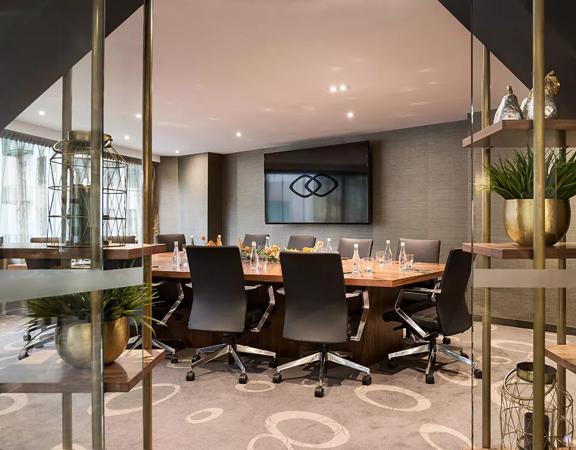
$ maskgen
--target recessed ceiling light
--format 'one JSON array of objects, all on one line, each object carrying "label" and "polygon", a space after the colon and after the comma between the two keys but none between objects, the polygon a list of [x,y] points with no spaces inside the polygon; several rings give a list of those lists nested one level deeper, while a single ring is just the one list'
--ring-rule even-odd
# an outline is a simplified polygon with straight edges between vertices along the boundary
[{"label": "recessed ceiling light", "polygon": [[38,110],[38,115],[43,116],[45,116],[46,112],[44,110],[40,110],[39,112]]},{"label": "recessed ceiling light", "polygon": [[346,115],[348,119],[353,119],[355,117],[355,113],[352,111],[348,111]]},{"label": "recessed ceiling light", "polygon": [[179,154],[180,152],[180,150],[175,150],[175,154]]},{"label": "recessed ceiling light", "polygon": [[124,135],[124,139],[126,140],[130,140],[130,135]]},{"label": "recessed ceiling light", "polygon": [[338,87],[336,85],[333,85],[329,86],[329,91],[332,93],[334,93],[338,91]]},{"label": "recessed ceiling light", "polygon": [[338,87],[339,91],[343,92],[348,90],[348,86],[346,84],[342,84]]},{"label": "recessed ceiling light", "polygon": [[235,133],[235,135],[236,137],[241,138],[242,136],[242,132],[238,131]]},{"label": "recessed ceiling light", "polygon": [[142,114],[140,113],[136,113],[135,116],[135,118],[140,119],[142,119]]}]

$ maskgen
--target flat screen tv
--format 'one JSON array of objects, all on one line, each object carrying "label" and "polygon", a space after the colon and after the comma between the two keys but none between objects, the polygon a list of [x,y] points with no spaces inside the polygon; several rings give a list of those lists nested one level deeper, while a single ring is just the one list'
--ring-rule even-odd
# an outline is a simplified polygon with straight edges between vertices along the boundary
[{"label": "flat screen tv", "polygon": [[264,154],[265,178],[265,220],[267,224],[370,224],[372,217],[371,192],[371,153],[368,141],[275,153]]}]

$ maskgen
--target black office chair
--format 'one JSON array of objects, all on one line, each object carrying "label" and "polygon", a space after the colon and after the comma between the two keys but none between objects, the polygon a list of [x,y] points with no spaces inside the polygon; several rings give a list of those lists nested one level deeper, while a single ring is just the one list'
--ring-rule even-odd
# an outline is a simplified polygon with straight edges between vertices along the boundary
[{"label": "black office chair", "polygon": [[222,247],[188,246],[186,248],[194,293],[192,307],[188,325],[188,329],[220,332],[228,342],[198,349],[192,360],[191,369],[187,374],[186,379],[192,382],[195,378],[193,368],[227,355],[232,358],[241,371],[238,383],[245,384],[248,379],[246,371],[236,352],[272,357],[271,366],[276,367],[276,352],[258,349],[236,343],[236,338],[247,331],[258,332],[263,328],[274,304],[274,294],[272,288],[268,288],[269,298],[269,305],[264,313],[256,309],[248,309],[246,291],[257,287],[246,287],[244,281],[244,277],[239,248],[235,246]]},{"label": "black office chair", "polygon": [[341,258],[338,254],[310,254],[287,252],[282,252],[280,258],[286,296],[284,327],[283,336],[288,339],[319,344],[319,352],[279,366],[273,378],[274,383],[282,382],[282,372],[288,369],[317,362],[320,362],[319,383],[315,390],[315,397],[324,396],[323,378],[328,361],[366,373],[361,381],[365,385],[371,384],[370,369],[345,359],[328,349],[328,344],[338,344],[346,342],[349,334],[348,311],[347,299],[352,296],[364,294],[359,291],[354,294],[346,294]]},{"label": "black office chair", "polygon": [[398,244],[396,258],[397,260],[400,251],[401,243],[405,242],[405,250],[407,254],[413,254],[415,262],[435,263],[439,262],[441,242],[440,240],[430,240],[412,239],[400,238]]},{"label": "black office chair", "polygon": [[[449,357],[464,363],[474,368],[474,375],[477,379],[482,377],[482,372],[477,367],[477,363],[464,354],[461,349],[444,344],[439,344],[435,341],[440,335],[449,336],[461,333],[468,330],[472,324],[472,318],[467,306],[465,295],[472,265],[472,254],[459,249],[452,249],[449,254],[439,289],[430,289],[418,288],[401,290],[395,303],[395,310],[399,318],[415,338],[415,342],[418,346],[392,353],[388,355],[388,361],[403,356],[424,353],[428,353],[428,361],[425,373],[426,383],[433,384],[437,350]],[[427,308],[410,313],[404,309],[404,300],[407,295],[414,296],[419,296],[430,304]]]},{"label": "black office chair", "polygon": [[178,241],[179,249],[181,252],[186,245],[186,240],[184,234],[165,234],[161,235],[156,235],[156,243],[165,244],[165,252],[173,252],[174,248],[174,242]]},{"label": "black office chair", "polygon": [[270,236],[267,234],[245,234],[243,242],[245,246],[251,246],[252,242],[256,242],[257,247],[264,247],[266,243],[266,238]]},{"label": "black office chair", "polygon": [[316,242],[316,237],[312,236],[298,235],[290,235],[286,248],[289,249],[301,250],[305,247],[311,248],[315,246]]},{"label": "black office chair", "polygon": [[371,255],[373,244],[373,239],[360,239],[342,238],[339,240],[338,251],[342,258],[352,258],[354,251],[354,244],[358,244],[359,256],[362,258],[370,257]]}]

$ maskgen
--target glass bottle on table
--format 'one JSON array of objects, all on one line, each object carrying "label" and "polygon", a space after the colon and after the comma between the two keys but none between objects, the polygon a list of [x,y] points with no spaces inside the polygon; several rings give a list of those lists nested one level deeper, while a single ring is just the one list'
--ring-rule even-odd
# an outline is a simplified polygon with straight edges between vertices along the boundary
[{"label": "glass bottle on table", "polygon": [[255,241],[252,241],[251,245],[250,262],[250,269],[253,270],[258,270],[259,266],[259,258],[257,250],[257,246]]},{"label": "glass bottle on table", "polygon": [[359,250],[357,242],[355,245],[354,243],[354,249],[352,259],[352,273],[357,274],[361,272],[361,260],[359,254]]},{"label": "glass bottle on table", "polygon": [[391,247],[390,240],[386,240],[386,246],[384,254],[384,264],[389,265],[391,265],[393,260],[393,257]]},{"label": "glass bottle on table", "polygon": [[217,239],[216,244],[217,246],[221,246],[223,245],[222,242],[221,235],[217,235]]},{"label": "glass bottle on table", "polygon": [[265,244],[265,248],[267,249],[270,248],[270,237],[268,236],[266,236]]},{"label": "glass bottle on table", "polygon": [[327,243],[326,246],[325,252],[328,253],[334,253],[334,251],[332,247],[331,239],[329,236],[326,240]]},{"label": "glass bottle on table", "polygon": [[190,237],[190,244],[191,246],[195,246],[194,237],[193,233]]},{"label": "glass bottle on table", "polygon": [[181,256],[179,248],[179,243],[178,241],[174,241],[173,258],[173,265],[175,269],[179,269],[181,265]]},{"label": "glass bottle on table", "polygon": [[400,250],[398,258],[399,267],[403,270],[406,269],[407,261],[407,257],[405,247],[405,243],[401,242]]}]

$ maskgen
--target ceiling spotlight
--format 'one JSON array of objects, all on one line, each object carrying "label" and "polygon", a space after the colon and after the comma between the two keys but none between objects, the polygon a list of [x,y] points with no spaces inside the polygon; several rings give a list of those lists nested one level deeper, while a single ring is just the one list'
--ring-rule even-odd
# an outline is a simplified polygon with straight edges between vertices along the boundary
[{"label": "ceiling spotlight", "polygon": [[338,88],[336,85],[333,85],[329,86],[329,90],[332,94],[333,93],[337,92]]},{"label": "ceiling spotlight", "polygon": [[142,114],[140,113],[136,113],[135,116],[135,118],[140,119],[142,119]]},{"label": "ceiling spotlight", "polygon": [[130,135],[124,135],[124,139],[126,140],[130,140]]},{"label": "ceiling spotlight", "polygon": [[45,116],[46,112],[44,110],[40,110],[39,112],[38,110],[38,115],[43,116]]},{"label": "ceiling spotlight", "polygon": [[344,92],[348,90],[348,86],[345,84],[341,84],[342,85],[339,85],[338,89],[340,90],[338,91]]},{"label": "ceiling spotlight", "polygon": [[235,135],[236,137],[241,138],[242,136],[242,132],[238,131],[235,133]]},{"label": "ceiling spotlight", "polygon": [[348,119],[353,119],[355,117],[355,113],[352,111],[348,111],[346,115]]},{"label": "ceiling spotlight", "polygon": [[175,154],[179,154],[180,152],[180,150],[175,150]]}]

